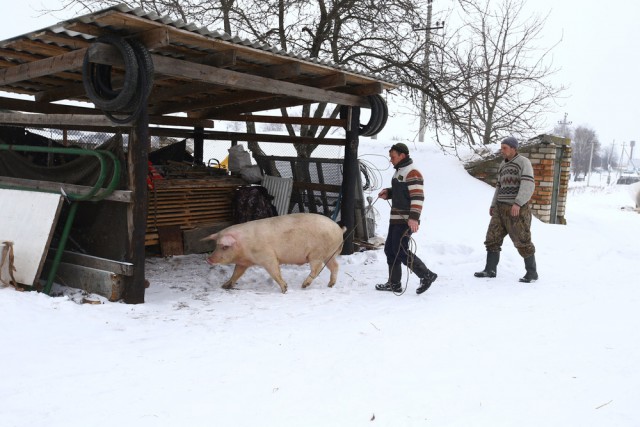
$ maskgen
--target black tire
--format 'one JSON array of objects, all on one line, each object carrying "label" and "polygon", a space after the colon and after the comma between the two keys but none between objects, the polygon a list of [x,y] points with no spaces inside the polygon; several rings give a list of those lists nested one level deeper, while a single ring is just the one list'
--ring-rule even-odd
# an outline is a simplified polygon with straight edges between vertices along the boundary
[{"label": "black tire", "polygon": [[371,112],[369,120],[366,125],[360,125],[359,132],[359,136],[372,136],[371,132],[379,126],[382,117],[380,115],[380,107],[374,95],[366,97],[369,99]]},{"label": "black tire", "polygon": [[85,56],[83,63],[83,84],[88,96],[97,107],[105,111],[119,111],[131,104],[131,98],[135,96],[138,84],[138,64],[134,50],[131,45],[121,38],[112,36],[98,38],[97,42],[102,43],[109,44],[117,48],[121,55],[124,63],[125,75],[123,86],[119,91],[113,91],[111,83],[111,66],[107,65],[93,63],[89,61],[88,52]]},{"label": "black tire", "polygon": [[138,66],[137,86],[138,90],[136,94],[131,98],[129,104],[117,112],[126,113],[130,113],[128,117],[122,118],[117,118],[113,116],[113,111],[107,116],[113,121],[120,124],[124,124],[132,121],[140,114],[142,107],[146,103],[153,86],[154,65],[151,55],[144,45],[139,41],[135,39],[129,39],[128,41],[134,52]]},{"label": "black tire", "polygon": [[384,99],[379,95],[373,95],[373,98],[375,98],[375,102],[377,102],[380,116],[380,120],[376,128],[370,131],[369,136],[373,136],[378,134],[386,125],[388,118],[388,107]]}]

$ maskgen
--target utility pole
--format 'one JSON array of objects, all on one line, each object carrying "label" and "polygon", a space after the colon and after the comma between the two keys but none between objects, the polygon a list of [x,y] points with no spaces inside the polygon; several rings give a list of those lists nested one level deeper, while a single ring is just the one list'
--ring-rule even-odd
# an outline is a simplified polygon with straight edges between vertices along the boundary
[{"label": "utility pole", "polygon": [[594,148],[594,140],[592,140],[591,143],[591,150],[589,163],[589,167],[587,181],[587,187],[589,187],[590,180],[591,176],[592,163]]},{"label": "utility pole", "polygon": [[558,121],[557,123],[562,126],[562,136],[563,138],[567,138],[568,136],[567,126],[572,124],[572,121],[567,121],[567,115],[568,115],[565,111],[564,116],[564,120],[562,121]]},{"label": "utility pole", "polygon": [[426,116],[427,100],[426,89],[429,82],[429,56],[431,40],[431,30],[440,29],[444,28],[444,21],[441,22],[437,21],[435,26],[431,27],[432,15],[432,4],[433,0],[428,0],[427,7],[427,19],[425,27],[414,26],[413,29],[417,31],[425,30],[425,53],[423,61],[423,68],[425,74],[423,78],[423,88],[420,106],[420,116],[419,133],[418,138],[419,142],[424,142],[426,127]]},{"label": "utility pole", "polygon": [[615,146],[615,139],[614,139],[608,156],[607,163],[608,176],[607,177],[607,185],[609,185],[611,180],[611,160]]}]

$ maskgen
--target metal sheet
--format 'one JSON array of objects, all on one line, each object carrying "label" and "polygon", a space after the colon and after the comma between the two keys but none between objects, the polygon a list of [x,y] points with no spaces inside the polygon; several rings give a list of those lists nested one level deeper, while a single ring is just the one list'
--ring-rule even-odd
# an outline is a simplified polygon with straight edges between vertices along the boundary
[{"label": "metal sheet", "polygon": [[0,189],[0,241],[9,241],[13,242],[16,270],[14,274],[15,279],[18,283],[30,286],[34,285],[39,278],[45,258],[62,205],[62,196],[58,194],[6,189]]}]

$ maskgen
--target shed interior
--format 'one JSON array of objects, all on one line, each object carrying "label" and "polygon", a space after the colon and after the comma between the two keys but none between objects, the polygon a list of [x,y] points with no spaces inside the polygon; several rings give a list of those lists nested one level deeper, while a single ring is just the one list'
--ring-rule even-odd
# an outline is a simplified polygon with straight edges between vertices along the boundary
[{"label": "shed interior", "polygon": [[[333,214],[326,193],[340,193],[343,201],[341,211],[345,225],[355,227],[358,178],[357,150],[358,136],[375,134],[386,124],[386,106],[379,95],[396,87],[394,81],[323,61],[305,57],[221,33],[121,5],[72,19],[0,42],[0,93],[0,138],[0,187],[63,193],[67,200],[51,242],[53,248],[64,238],[63,246],[77,251],[56,250],[41,262],[42,271],[70,268],[81,263],[108,273],[99,277],[89,275],[79,286],[98,279],[110,299],[134,303],[144,302],[144,259],[150,246],[161,245],[161,234],[165,234],[166,254],[176,252],[176,227],[185,247],[185,231],[194,251],[204,249],[195,244],[204,232],[229,224],[234,189],[247,184],[247,180],[205,157],[204,148],[212,143],[229,148],[240,143],[272,143],[298,146],[319,145],[344,147],[341,182],[313,182],[310,172],[297,176],[295,209],[303,209],[305,197],[325,215]],[[215,130],[215,126],[228,122],[245,124],[272,123],[284,126],[330,126],[344,129],[344,137],[304,137],[270,133]],[[342,106],[340,115],[328,117],[301,117],[273,115],[272,110],[322,103]],[[297,156],[275,159],[262,152],[257,165],[263,173],[283,175],[274,165],[279,161],[289,165]],[[369,122],[360,124],[360,108],[371,109]],[[72,210],[69,236],[63,231]],[[83,251],[88,260],[76,261]],[[353,251],[353,244],[345,244],[346,251]],[[305,158],[304,165],[318,164]],[[30,161],[18,162],[16,155]],[[162,178],[155,181],[153,171]]]}]

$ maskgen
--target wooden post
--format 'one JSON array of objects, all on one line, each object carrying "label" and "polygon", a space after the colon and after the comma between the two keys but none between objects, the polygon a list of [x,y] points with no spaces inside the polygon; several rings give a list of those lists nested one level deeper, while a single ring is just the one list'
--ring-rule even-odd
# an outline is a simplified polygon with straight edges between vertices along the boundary
[{"label": "wooden post", "polygon": [[125,303],[130,304],[144,303],[145,285],[145,238],[148,206],[147,187],[149,141],[148,120],[146,104],[140,114],[130,135],[128,149],[129,186],[133,193],[133,202],[129,205],[128,212],[129,236],[129,245],[127,253],[127,260],[133,264],[133,275],[127,278],[125,282],[124,299]]},{"label": "wooden post", "polygon": [[204,127],[194,127],[194,165],[203,165],[203,154],[204,132]]},{"label": "wooden post", "polygon": [[360,113],[360,107],[347,107],[347,122],[345,152],[343,171],[341,210],[341,219],[347,230],[345,234],[345,240],[341,254],[346,255],[353,254],[354,250],[353,241],[353,237],[355,229],[355,195],[357,179],[359,171],[358,162],[359,129]]}]

